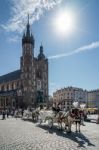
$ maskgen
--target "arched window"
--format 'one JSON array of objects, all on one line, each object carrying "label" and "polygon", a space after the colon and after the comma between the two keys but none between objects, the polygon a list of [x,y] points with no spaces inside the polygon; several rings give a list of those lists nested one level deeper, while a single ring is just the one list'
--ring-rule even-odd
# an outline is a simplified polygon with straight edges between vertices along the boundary
[{"label": "arched window", "polygon": [[9,89],[9,85],[7,83],[7,92]]},{"label": "arched window", "polygon": [[16,85],[18,89],[19,86],[19,82],[18,81]]},{"label": "arched window", "polygon": [[4,85],[1,86],[1,91],[4,91]]},{"label": "arched window", "polygon": [[13,91],[14,87],[13,82],[12,84],[12,88],[11,88]]}]

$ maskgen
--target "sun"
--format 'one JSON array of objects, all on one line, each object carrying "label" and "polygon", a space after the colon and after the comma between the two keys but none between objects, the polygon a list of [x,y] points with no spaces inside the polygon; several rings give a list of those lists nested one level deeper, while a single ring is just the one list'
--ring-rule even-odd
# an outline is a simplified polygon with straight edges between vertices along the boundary
[{"label": "sun", "polygon": [[72,13],[64,11],[62,11],[58,13],[55,17],[53,23],[54,21],[54,28],[56,31],[58,33],[62,35],[66,35],[71,33],[73,31],[74,25],[74,17]]}]

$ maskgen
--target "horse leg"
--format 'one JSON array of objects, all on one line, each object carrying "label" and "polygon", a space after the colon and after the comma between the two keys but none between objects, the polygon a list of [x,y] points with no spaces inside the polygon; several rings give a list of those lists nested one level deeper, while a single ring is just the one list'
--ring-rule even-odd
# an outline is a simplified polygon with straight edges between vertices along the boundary
[{"label": "horse leg", "polygon": [[77,131],[77,122],[75,122],[76,126],[76,133]]},{"label": "horse leg", "polygon": [[61,131],[63,129],[62,126],[63,119],[60,119]]},{"label": "horse leg", "polygon": [[62,130],[62,123],[60,121],[60,130]]},{"label": "horse leg", "polygon": [[67,125],[65,123],[65,129],[67,133]]},{"label": "horse leg", "polygon": [[68,133],[71,133],[71,122],[69,120],[68,125]]},{"label": "horse leg", "polygon": [[80,121],[78,125],[79,129],[79,133],[80,131]]},{"label": "horse leg", "polygon": [[65,125],[65,129],[67,133],[68,122],[68,119],[66,117],[64,121]]},{"label": "horse leg", "polygon": [[67,126],[67,121],[65,121],[65,129],[67,133],[67,128],[68,124]]}]

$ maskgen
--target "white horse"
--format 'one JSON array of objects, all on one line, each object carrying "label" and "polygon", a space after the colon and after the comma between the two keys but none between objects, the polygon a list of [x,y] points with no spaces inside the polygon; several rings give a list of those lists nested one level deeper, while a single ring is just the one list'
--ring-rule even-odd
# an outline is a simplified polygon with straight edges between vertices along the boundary
[{"label": "white horse", "polygon": [[24,110],[23,117],[21,118],[26,119],[32,118],[32,112],[31,112],[28,110]]},{"label": "white horse", "polygon": [[60,117],[60,113],[55,114],[52,110],[41,110],[39,113],[39,122],[40,124],[45,122],[48,121],[48,123],[49,127],[53,127],[54,122],[55,123],[58,123],[58,125],[61,125]]}]

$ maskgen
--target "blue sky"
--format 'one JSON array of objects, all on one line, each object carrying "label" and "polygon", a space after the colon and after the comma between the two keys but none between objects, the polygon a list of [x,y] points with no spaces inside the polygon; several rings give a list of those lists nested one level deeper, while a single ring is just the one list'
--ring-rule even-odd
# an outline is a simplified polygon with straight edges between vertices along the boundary
[{"label": "blue sky", "polygon": [[[35,47],[34,51],[36,56],[37,56],[41,42],[43,43],[45,56],[49,58],[49,93],[51,94],[57,89],[63,88],[69,86],[73,86],[89,90],[95,89],[99,88],[99,0],[56,0],[58,1],[52,0],[42,0],[38,1],[30,0],[0,0],[0,75],[2,75],[18,69],[19,69],[20,65],[20,57],[22,53],[22,47],[21,40],[27,21],[27,14],[30,13],[30,21],[31,27],[35,40]],[[68,10],[73,13],[75,23],[74,30],[72,33],[63,36],[57,31],[53,25],[53,21],[57,15],[60,10]]]}]

